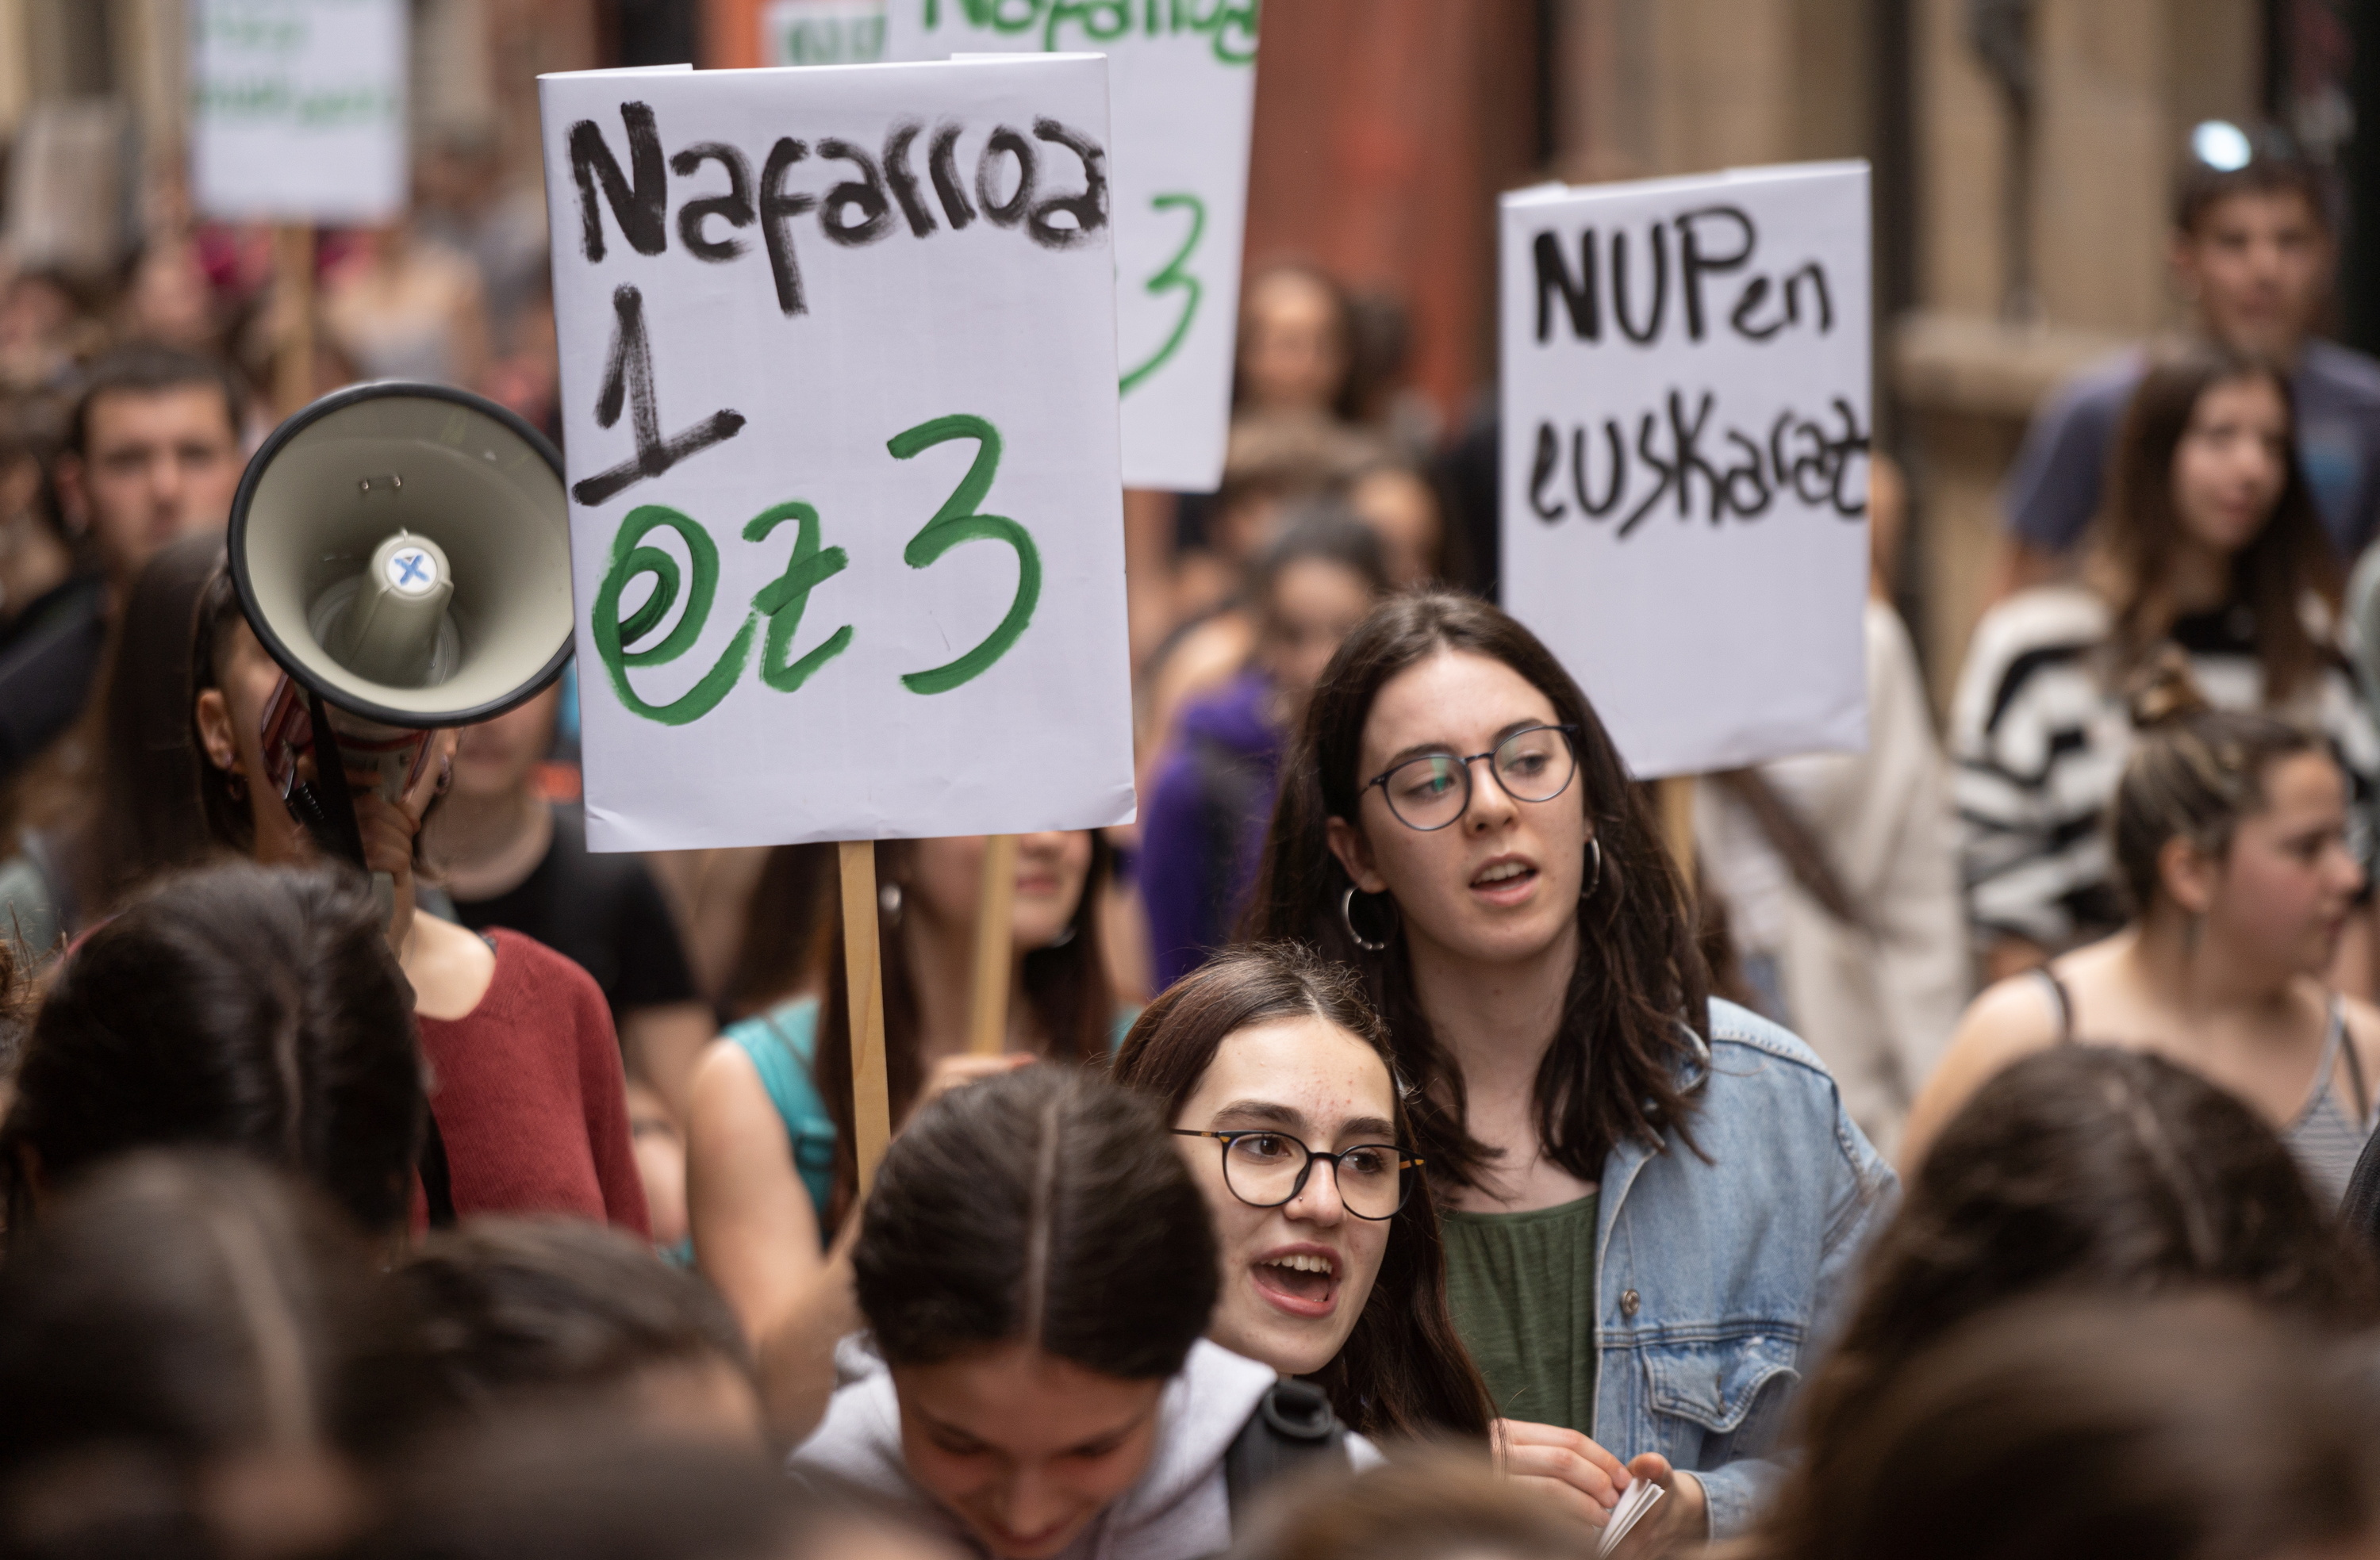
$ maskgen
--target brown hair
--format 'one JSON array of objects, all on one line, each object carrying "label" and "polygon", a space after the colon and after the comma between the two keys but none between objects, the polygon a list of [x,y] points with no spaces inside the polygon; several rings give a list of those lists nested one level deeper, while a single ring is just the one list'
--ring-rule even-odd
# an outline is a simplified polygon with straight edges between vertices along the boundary
[{"label": "brown hair", "polygon": [[1349,1478],[1342,1473],[1289,1481],[1261,1505],[1252,1533],[1231,1552],[1232,1560],[1571,1560],[1584,1553],[1581,1531],[1554,1506],[1500,1474],[1480,1458],[1440,1448],[1405,1455]]},{"label": "brown hair", "polygon": [[2178,616],[2173,576],[2182,532],[2172,492],[2175,458],[2202,398],[2218,384],[2247,379],[2264,379],[2280,394],[2292,424],[2284,453],[2286,482],[2270,517],[2231,561],[2233,599],[2250,609],[2267,705],[2281,704],[2318,671],[2329,654],[2310,631],[2303,615],[2309,592],[2336,608],[2339,594],[2338,565],[2319,520],[2298,459],[2294,405],[2286,376],[2270,363],[2203,344],[2152,364],[2128,405],[2111,457],[2107,502],[2099,516],[2095,568],[2114,613],[2112,681],[2120,683],[2137,674],[2166,642]]},{"label": "brown hair", "polygon": [[744,1336],[726,1304],[702,1276],[665,1264],[649,1245],[582,1218],[480,1216],[459,1228],[432,1234],[385,1281],[394,1313],[358,1379],[370,1434],[382,1445],[534,1401],[601,1395],[657,1369],[714,1360],[747,1376],[752,1367]]},{"label": "brown hair", "polygon": [[1447,591],[1422,591],[1393,598],[1375,610],[1341,646],[1311,697],[1303,727],[1282,766],[1283,778],[1243,935],[1268,940],[1299,940],[1361,972],[1373,1006],[1386,1021],[1402,1072],[1415,1090],[1411,1104],[1420,1154],[1456,1184],[1473,1185],[1495,1153],[1466,1130],[1464,1082],[1417,1000],[1398,924],[1384,953],[1359,950],[1340,919],[1341,899],[1351,881],[1327,845],[1328,819],[1358,817],[1361,735],[1377,695],[1390,679],[1441,651],[1485,656],[1509,666],[1553,704],[1557,721],[1576,729],[1577,797],[1593,827],[1601,865],[1577,906],[1581,942],[1555,1040],[1539,1064],[1534,1090],[1536,1131],[1548,1158],[1584,1180],[1599,1179],[1608,1152],[1629,1137],[1658,1143],[1672,1129],[1690,1145],[1690,1100],[1678,1078],[1694,1035],[1706,1034],[1709,980],[1686,893],[1644,801],[1587,698],[1541,641],[1496,606]]},{"label": "brown hair", "polygon": [[[1394,1216],[1378,1279],[1343,1347],[1312,1379],[1329,1394],[1341,1419],[1367,1436],[1412,1435],[1438,1430],[1484,1436],[1495,1413],[1487,1388],[1455,1329],[1446,1299],[1444,1247],[1435,1204],[1426,1179]],[[1402,1090],[1396,1083],[1392,1046],[1352,973],[1295,944],[1249,946],[1224,952],[1156,998],[1135,1023],[1111,1062],[1111,1077],[1159,1100],[1171,1123],[1202,1079],[1224,1039],[1245,1029],[1288,1018],[1312,1016],[1370,1045],[1389,1070],[1399,1143],[1414,1141]]]},{"label": "brown hair", "polygon": [[[1047,1043],[1046,1058],[1055,1062],[1082,1063],[1104,1058],[1112,1041],[1117,1004],[1103,949],[1099,900],[1112,857],[1100,833],[1091,830],[1092,851],[1082,894],[1063,937],[1055,944],[1025,954],[1018,986]],[[825,988],[820,1009],[812,1076],[836,1132],[834,1193],[821,1221],[830,1229],[839,1225],[856,1191],[856,1152],[852,1113],[853,1084],[846,976],[841,916],[825,915]],[[926,1072],[918,1049],[920,1019],[914,978],[895,912],[879,907],[879,937],[890,1114],[897,1123],[917,1097]],[[879,882],[890,884],[911,845],[906,841],[886,840],[874,845]]]},{"label": "brown hair", "polygon": [[1994,1560],[2021,1554],[2030,1560],[2252,1560],[2285,1554],[2345,1553],[2368,1546],[2380,1518],[2380,1467],[2367,1448],[2371,1422],[2362,1386],[2325,1341],[2235,1299],[2206,1296],[2150,1301],[2106,1296],[2042,1300],[1986,1314],[1911,1360],[1888,1382],[1866,1414],[1836,1421],[1816,1439],[1745,1552],[1767,1560]]},{"label": "brown hair", "polygon": [[128,894],[154,877],[203,863],[214,851],[200,804],[200,762],[187,703],[194,612],[225,550],[218,534],[181,538],[160,550],[141,569],[109,635],[95,696],[77,725],[43,753],[18,786],[14,801],[21,826],[50,830],[73,910],[64,932],[70,935],[110,913]]},{"label": "brown hair", "polygon": [[2380,1317],[2372,1266],[2313,1197],[2280,1138],[2236,1097],[2179,1066],[2145,1052],[2068,1045],[2022,1059],[1990,1079],[1947,1127],[1908,1181],[1905,1200],[1868,1256],[1860,1300],[1840,1342],[1803,1399],[1808,1440],[1823,1446],[1848,1435],[1873,1412],[1876,1398],[1920,1352],[1970,1317],[2027,1296],[2060,1289],[2138,1298],[2181,1288],[2218,1286],[2314,1321],[2346,1328]]},{"label": "brown hair", "polygon": [[0,1268],[0,1481],[36,1461],[105,1444],[143,1445],[177,1461],[330,1443],[346,1421],[346,1373],[378,1322],[370,1261],[362,1241],[314,1191],[238,1155],[188,1148],[131,1154],[110,1162],[58,1197],[36,1227],[13,1229],[7,1263]]},{"label": "brown hair", "polygon": [[206,760],[204,744],[197,728],[198,695],[220,687],[223,664],[238,627],[246,622],[229,567],[219,565],[209,578],[194,613],[185,717],[194,751],[200,756],[198,765],[200,816],[212,840],[245,856],[255,849],[255,825],[243,788],[229,772]]},{"label": "brown hair", "polygon": [[718,1005],[731,1020],[763,1012],[808,986],[816,972],[825,920],[836,912],[837,848],[829,842],[774,846],[770,852],[748,898],[743,931]]},{"label": "brown hair", "polygon": [[2243,166],[2220,170],[2193,157],[2187,160],[2174,189],[2173,224],[2179,236],[2195,238],[2205,217],[2220,202],[2242,195],[2296,194],[2303,200],[2314,224],[2327,235],[2333,228],[2329,194],[2321,173],[2313,165],[2296,157],[2259,150]]},{"label": "brown hair", "polygon": [[891,1365],[930,1364],[1018,1340],[1100,1374],[1135,1382],[1175,1375],[1207,1326],[1220,1279],[1208,1204],[1148,1099],[1084,1070],[1033,1065],[945,1093],[918,1113],[889,1147],[864,1208],[852,1256],[854,1290],[879,1352]]},{"label": "brown hair", "polygon": [[2145,914],[2161,889],[2160,852],[2170,840],[2183,839],[2205,855],[2226,854],[2240,820],[2267,807],[2265,781],[2276,763],[2301,754],[2330,754],[2322,737],[2265,713],[2214,710],[2199,696],[2178,651],[2161,661],[2146,686],[2133,697],[2133,720],[2143,729],[2120,778],[2109,814],[2111,853],[2132,914]]},{"label": "brown hair", "polygon": [[205,1143],[235,1148],[307,1177],[366,1229],[379,1233],[403,1225],[429,1116],[411,998],[361,871],[342,865],[273,869],[236,862],[180,877],[93,931],[67,957],[32,1026],[0,1134],[0,1189],[12,1235],[32,1221],[31,1164],[50,1185],[134,1147]]}]

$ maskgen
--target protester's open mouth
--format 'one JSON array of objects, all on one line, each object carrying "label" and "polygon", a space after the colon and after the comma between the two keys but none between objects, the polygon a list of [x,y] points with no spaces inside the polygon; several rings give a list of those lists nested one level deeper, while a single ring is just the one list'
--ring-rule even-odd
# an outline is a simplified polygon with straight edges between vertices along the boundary
[{"label": "protester's open mouth", "polygon": [[1335,1310],[1339,1282],[1337,1258],[1319,1248],[1306,1247],[1273,1252],[1252,1264],[1253,1280],[1262,1296],[1278,1308],[1300,1319],[1329,1316]]},{"label": "protester's open mouth", "polygon": [[1494,903],[1504,904],[1516,903],[1526,898],[1533,888],[1539,872],[1533,863],[1518,856],[1502,856],[1489,862],[1474,876],[1469,886],[1473,892]]}]

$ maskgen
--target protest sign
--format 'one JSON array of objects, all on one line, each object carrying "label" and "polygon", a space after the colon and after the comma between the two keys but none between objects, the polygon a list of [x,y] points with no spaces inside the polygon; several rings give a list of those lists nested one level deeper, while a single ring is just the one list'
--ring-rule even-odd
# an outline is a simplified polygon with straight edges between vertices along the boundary
[{"label": "protest sign", "polygon": [[885,58],[885,0],[771,0],[761,14],[762,42],[760,63],[767,66],[808,66],[874,63]]},{"label": "protest sign", "polygon": [[407,201],[406,82],[407,50],[405,0],[190,0],[191,165],[194,198],[201,213],[227,220],[312,224],[374,224],[395,219]]},{"label": "protest sign", "polygon": [[1502,600],[1577,677],[1637,776],[1686,775],[1814,751],[1863,748],[1866,739],[1862,612],[1868,569],[1866,507],[1870,392],[1868,175],[1864,163],[1827,163],[1748,170],[1705,177],[1519,191],[1502,200],[1500,256]]},{"label": "protest sign", "polygon": [[1126,822],[1133,809],[1108,183],[1106,63],[1094,55],[1052,55],[978,63],[547,76],[540,86],[573,537],[589,836],[597,850],[657,849],[1029,831]]},{"label": "protest sign", "polygon": [[1114,140],[1112,170],[1123,479],[1133,487],[1207,492],[1220,481],[1228,436],[1258,26],[1258,0],[1171,0],[1084,5],[1066,0],[887,0],[887,57],[927,60],[976,52],[1085,50],[1104,52],[1110,58]]}]

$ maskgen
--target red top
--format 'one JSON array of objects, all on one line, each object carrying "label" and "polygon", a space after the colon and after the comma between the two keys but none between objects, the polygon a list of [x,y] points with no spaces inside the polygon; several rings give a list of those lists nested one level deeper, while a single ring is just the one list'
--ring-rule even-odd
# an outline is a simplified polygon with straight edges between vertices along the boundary
[{"label": "red top", "polygon": [[[491,985],[475,1008],[460,1020],[419,1019],[419,1036],[431,1070],[431,1099],[448,1157],[455,1213],[577,1214],[650,1237],[650,1216],[631,1146],[621,1056],[605,1000],[594,980],[579,965],[526,936],[495,929],[496,967]],[[422,1223],[417,1189],[416,1227]]]}]

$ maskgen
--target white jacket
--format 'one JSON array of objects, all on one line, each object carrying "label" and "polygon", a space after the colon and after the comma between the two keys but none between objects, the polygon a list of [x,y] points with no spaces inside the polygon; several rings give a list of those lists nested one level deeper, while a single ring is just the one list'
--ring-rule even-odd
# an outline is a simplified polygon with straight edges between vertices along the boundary
[{"label": "white jacket", "polygon": [[[1167,1385],[1160,1407],[1158,1440],[1143,1475],[1063,1552],[1058,1560],[1201,1560],[1229,1548],[1232,1534],[1223,1468],[1224,1454],[1277,1377],[1274,1370],[1202,1339],[1195,1345],[1181,1372]],[[836,1391],[819,1430],[792,1454],[791,1466],[828,1471],[889,1498],[977,1554],[982,1552],[965,1529],[908,1477],[900,1449],[899,1409],[889,1373],[872,1353],[868,1369]],[[1351,1462],[1359,1469],[1382,1460],[1372,1445],[1351,1432],[1346,1440]],[[838,1362],[850,1360],[858,1351],[844,1350]]]}]

